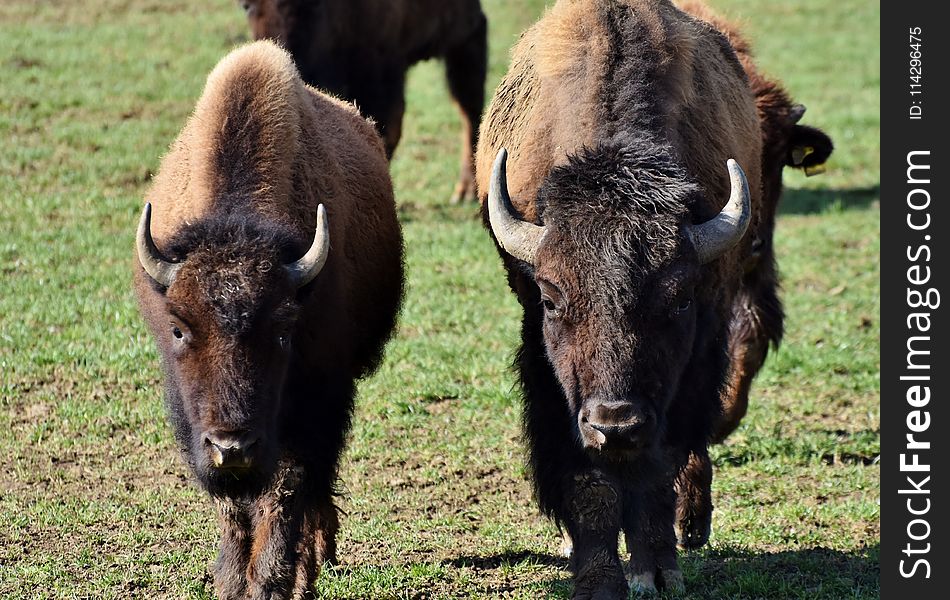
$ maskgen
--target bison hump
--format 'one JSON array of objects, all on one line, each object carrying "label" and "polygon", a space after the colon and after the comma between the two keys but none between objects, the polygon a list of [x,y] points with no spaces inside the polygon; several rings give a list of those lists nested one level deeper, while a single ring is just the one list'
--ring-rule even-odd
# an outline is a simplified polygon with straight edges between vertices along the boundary
[{"label": "bison hump", "polygon": [[186,138],[192,155],[189,161],[193,168],[193,181],[201,182],[205,193],[216,197],[284,196],[291,181],[291,170],[301,135],[301,111],[307,92],[292,59],[288,53],[271,41],[258,41],[243,46],[226,55],[208,76],[207,83],[190,122]]}]

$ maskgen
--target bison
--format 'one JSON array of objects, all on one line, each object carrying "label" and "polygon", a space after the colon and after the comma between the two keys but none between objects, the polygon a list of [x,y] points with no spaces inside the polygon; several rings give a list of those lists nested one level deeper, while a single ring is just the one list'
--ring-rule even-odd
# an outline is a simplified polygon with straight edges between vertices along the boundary
[{"label": "bison", "polygon": [[451,202],[475,198],[473,156],[484,99],[484,84],[487,66],[487,23],[478,0],[238,0],[246,13],[254,39],[272,38],[291,51],[306,82],[357,104],[364,113],[375,121],[385,141],[387,156],[391,157],[401,137],[406,72],[415,62],[438,57],[444,58],[449,88],[463,121],[460,174]]},{"label": "bison", "polygon": [[350,105],[305,86],[288,54],[271,42],[257,42],[231,52],[212,72],[194,112],[165,157],[147,195],[136,238],[135,292],[162,359],[167,407],[178,444],[197,480],[215,501],[221,532],[219,554],[213,569],[216,591],[221,598],[302,598],[323,564],[334,559],[338,517],[333,499],[339,460],[351,419],[356,379],[373,371],[394,328],[403,288],[402,242],[384,148],[376,130]]},{"label": "bison", "polygon": [[[509,284],[523,307],[522,342],[516,361],[525,398],[524,421],[536,494],[542,510],[564,528],[572,543],[576,598],[620,598],[628,592],[617,550],[618,533],[625,532],[633,587],[642,590],[684,587],[675,546],[699,546],[707,539],[712,508],[709,495],[712,473],[707,451],[711,438],[731,431],[725,404],[736,414],[770,344],[780,338],[782,316],[777,297],[771,238],[785,157],[797,143],[796,109],[761,77],[755,90],[754,66],[746,49],[730,44],[734,32],[702,18],[705,7],[693,1],[690,15],[667,0],[560,0],[516,45],[510,70],[496,91],[483,120],[475,164],[482,214],[507,270]],[[812,161],[827,157],[831,144],[813,153]]]}]

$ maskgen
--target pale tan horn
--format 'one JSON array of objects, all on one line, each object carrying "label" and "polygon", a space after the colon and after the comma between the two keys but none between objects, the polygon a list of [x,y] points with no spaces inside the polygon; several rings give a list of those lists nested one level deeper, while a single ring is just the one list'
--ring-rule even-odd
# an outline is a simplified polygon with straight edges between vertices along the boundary
[{"label": "pale tan horn", "polygon": [[145,203],[137,230],[136,239],[137,256],[142,267],[151,278],[166,288],[171,286],[181,268],[181,264],[172,262],[165,258],[156,246],[151,235],[150,228],[151,212],[152,208],[150,203]]},{"label": "pale tan horn", "polygon": [[751,220],[751,199],[747,180],[743,171],[735,160],[729,159],[727,163],[731,184],[730,198],[719,214],[707,222],[691,226],[687,230],[699,257],[700,263],[704,264],[716,259],[739,242],[746,231]]},{"label": "pale tan horn", "polygon": [[310,248],[300,259],[295,262],[284,265],[290,279],[298,288],[307,285],[320,273],[327,259],[329,251],[329,233],[328,220],[324,204],[319,204],[317,211],[317,223],[314,238]]},{"label": "pale tan horn", "polygon": [[546,231],[544,227],[522,220],[514,210],[507,190],[506,169],[507,150],[502,148],[498,153],[492,169],[488,198],[489,219],[492,231],[502,248],[512,256],[528,263],[534,265],[538,247]]}]

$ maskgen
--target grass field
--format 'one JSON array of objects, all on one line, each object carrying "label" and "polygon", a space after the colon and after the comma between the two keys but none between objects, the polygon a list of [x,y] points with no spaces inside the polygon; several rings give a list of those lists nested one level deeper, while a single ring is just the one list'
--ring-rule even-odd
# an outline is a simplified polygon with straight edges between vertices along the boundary
[{"label": "grass field", "polygon": [[[233,0],[190,2],[183,0],[4,0],[0,5],[0,433],[0,598],[212,598],[209,565],[216,551],[217,531],[210,503],[190,481],[165,420],[156,353],[135,308],[130,288],[133,230],[151,172],[193,107],[207,73],[227,50],[248,37],[243,16]],[[713,0],[718,10],[745,23],[766,71],[779,77],[809,110],[804,121],[824,128],[838,145],[826,176],[810,179],[791,172],[776,237],[788,316],[786,340],[758,377],[750,414],[726,444],[712,450],[716,465],[714,533],[707,549],[683,557],[689,598],[874,598],[878,597],[879,502],[879,105],[878,6],[863,0]],[[494,249],[470,206],[447,207],[456,171],[457,118],[445,91],[440,64],[420,64],[411,74],[403,142],[392,165],[406,241],[409,284],[400,330],[379,373],[363,383],[343,472],[341,565],[322,574],[314,593],[324,598],[566,598],[572,589],[555,528],[539,516],[532,500],[519,435],[520,402],[509,367],[517,341],[518,311]],[[507,49],[544,8],[541,0],[483,0],[492,31],[489,95],[507,67]]]}]

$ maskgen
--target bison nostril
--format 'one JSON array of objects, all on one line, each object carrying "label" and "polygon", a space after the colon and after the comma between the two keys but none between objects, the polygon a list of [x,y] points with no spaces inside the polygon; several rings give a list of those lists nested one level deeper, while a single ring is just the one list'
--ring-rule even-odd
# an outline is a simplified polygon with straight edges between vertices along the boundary
[{"label": "bison nostril", "polygon": [[243,468],[250,465],[252,456],[252,450],[258,442],[259,438],[246,435],[226,434],[208,432],[203,435],[203,442],[208,451],[211,462],[216,468]]},{"label": "bison nostril", "polygon": [[586,408],[582,410],[581,415],[581,423],[585,423],[585,424],[589,422],[590,410]]}]

